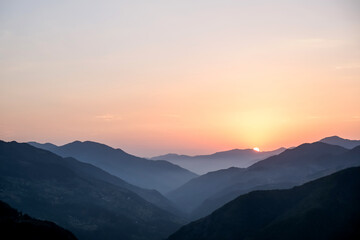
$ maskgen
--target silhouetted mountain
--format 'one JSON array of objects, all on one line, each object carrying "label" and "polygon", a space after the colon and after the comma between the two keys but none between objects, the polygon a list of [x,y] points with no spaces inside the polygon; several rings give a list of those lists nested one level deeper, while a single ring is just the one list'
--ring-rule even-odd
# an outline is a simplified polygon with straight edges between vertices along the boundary
[{"label": "silhouetted mountain", "polygon": [[54,223],[47,221],[38,220],[31,217],[25,214],[23,214],[12,208],[7,204],[1,201],[0,202],[0,233],[1,239],[28,239],[47,240],[51,239],[54,240],[76,240],[76,237],[70,232],[58,226]]},{"label": "silhouetted mountain", "polygon": [[153,160],[165,160],[173,163],[199,174],[204,174],[208,172],[215,171],[232,167],[236,167],[243,168],[247,167],[259,161],[271,156],[279,154],[285,150],[285,148],[280,148],[273,151],[269,151],[257,152],[252,149],[235,149],[227,151],[219,152],[209,155],[204,155],[192,156],[173,154],[168,154],[151,158]]},{"label": "silhouetted mountain", "polygon": [[333,136],[331,137],[327,137],[323,139],[322,139],[319,141],[324,143],[341,146],[348,149],[351,149],[357,146],[360,146],[360,140],[356,140],[344,139],[337,136]]},{"label": "silhouetted mountain", "polygon": [[216,209],[240,195],[256,190],[280,189],[293,187],[348,167],[360,165],[360,154],[357,148],[350,150],[338,146],[317,142],[310,144],[304,144],[292,149],[289,149],[278,155],[270,157],[264,160],[260,161],[245,169],[232,168],[225,170],[209,173],[192,180],[167,195],[167,197],[177,204],[179,207],[192,215],[194,219],[207,215]]},{"label": "silhouetted mountain", "polygon": [[[137,194],[141,197],[160,208],[175,214],[178,215],[182,215],[171,202],[157,191],[155,190],[144,189],[133,185],[128,183],[117,177],[112,175],[105,171],[93,165],[77,161],[70,161],[69,167],[78,174],[87,178],[95,178],[96,180],[100,180],[120,187],[125,188]],[[57,146],[52,144],[47,143],[46,146],[57,150]],[[31,144],[36,146],[36,142]],[[63,161],[66,162],[66,160]]]},{"label": "silhouetted mountain", "polygon": [[168,240],[240,240],[244,239],[251,240],[291,240],[312,240],[325,239],[329,240],[360,239],[360,167],[344,170],[292,189],[288,190],[255,191],[239,197],[204,218],[186,225],[168,238]]},{"label": "silhouetted mountain", "polygon": [[[171,214],[157,207],[130,190],[128,184],[87,163],[82,163],[72,158],[62,158],[48,151],[36,148],[27,144],[21,144],[14,142],[7,143],[0,140],[0,199],[23,211],[28,213],[37,218],[50,220],[70,230],[81,239],[160,239],[176,229],[183,221]],[[132,186],[135,190],[142,191],[138,188]]]},{"label": "silhouetted mountain", "polygon": [[88,141],[84,142],[76,141],[59,147],[51,144],[42,144],[31,142],[30,144],[36,147],[48,150],[62,157],[73,157],[83,162],[89,163],[102,169],[132,184],[149,189],[155,189],[163,193],[165,193],[178,187],[198,175],[171,163],[164,161],[153,161],[137,157],[129,154],[119,149],[115,149],[103,144]]}]

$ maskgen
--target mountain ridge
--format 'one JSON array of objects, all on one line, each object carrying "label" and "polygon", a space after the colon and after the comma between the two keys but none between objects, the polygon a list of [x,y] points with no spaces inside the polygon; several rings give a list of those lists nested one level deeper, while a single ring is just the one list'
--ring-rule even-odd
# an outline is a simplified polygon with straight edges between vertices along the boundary
[{"label": "mountain ridge", "polygon": [[318,141],[323,142],[329,144],[341,146],[348,149],[351,149],[360,145],[360,140],[354,140],[342,138],[338,136],[329,136],[331,137],[327,137],[320,140]]},{"label": "mountain ridge", "polygon": [[10,237],[13,239],[29,239],[46,240],[50,239],[57,240],[76,240],[77,238],[69,231],[57,225],[53,222],[35,219],[26,214],[24,214],[13,208],[5,202],[0,201],[0,231],[2,236]]},{"label": "mountain ridge", "polygon": [[[176,208],[175,205],[166,198],[160,193],[156,190],[149,189],[145,189],[131,184],[93,165],[89,163],[81,162],[76,160],[76,164],[72,163],[73,170],[81,170],[84,172],[85,167],[86,171],[90,172],[91,177],[96,177],[96,178],[118,186],[126,188],[137,194],[141,197],[153,204],[162,209],[180,216],[183,216],[183,213]],[[47,146],[56,148],[57,146],[50,143],[46,143]],[[65,161],[69,159],[69,156],[63,159]],[[76,169],[74,167],[79,167]]]},{"label": "mountain ridge", "polygon": [[321,239],[358,239],[360,235],[360,207],[358,203],[360,199],[360,167],[346,169],[290,189],[284,190],[256,191],[240,196],[212,213],[213,214],[184,226],[170,236],[167,240],[214,240],[218,239],[231,240],[265,240],[276,239],[280,240],[291,239],[299,240],[304,239],[316,240]]},{"label": "mountain ridge", "polygon": [[104,144],[91,141],[76,141],[60,146],[45,144],[41,144],[34,142],[29,142],[33,146],[51,151],[63,157],[73,157],[80,161],[92,164],[134,185],[144,188],[151,189],[155,189],[162,193],[165,193],[179,186],[198,175],[186,169],[180,167],[169,162],[163,161],[154,161],[134,156],[118,148],[116,149]]}]

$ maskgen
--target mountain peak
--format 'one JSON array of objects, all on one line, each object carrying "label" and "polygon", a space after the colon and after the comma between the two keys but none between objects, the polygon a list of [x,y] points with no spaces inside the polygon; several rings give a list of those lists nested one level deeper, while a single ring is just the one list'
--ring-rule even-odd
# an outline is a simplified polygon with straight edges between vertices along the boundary
[{"label": "mountain peak", "polygon": [[77,140],[70,143],[66,144],[60,147],[68,148],[66,147],[73,148],[73,147],[80,148],[90,148],[90,149],[99,151],[100,150],[104,151],[115,150],[120,151],[123,153],[125,153],[122,149],[118,148],[116,149],[112,147],[105,144],[87,140],[88,141],[81,141]]},{"label": "mountain peak", "polygon": [[[333,139],[336,140],[334,139],[339,140],[346,140],[343,138],[342,138],[336,135],[332,136],[326,137],[320,140],[320,141]],[[347,140],[348,140],[350,139],[346,139]]]},{"label": "mountain peak", "polygon": [[327,137],[320,140],[319,142],[327,143],[328,144],[341,146],[348,149],[351,149],[355,147],[360,145],[360,140],[355,140],[345,139],[338,136],[329,136],[331,137]]},{"label": "mountain peak", "polygon": [[64,145],[94,145],[105,146],[110,147],[104,144],[93,141],[88,140],[86,141],[74,140],[76,141],[71,142],[67,144]]}]

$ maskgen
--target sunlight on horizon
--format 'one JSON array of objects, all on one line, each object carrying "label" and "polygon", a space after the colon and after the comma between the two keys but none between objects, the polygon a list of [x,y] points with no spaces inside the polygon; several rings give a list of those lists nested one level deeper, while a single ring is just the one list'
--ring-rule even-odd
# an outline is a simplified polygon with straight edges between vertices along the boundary
[{"label": "sunlight on horizon", "polygon": [[260,149],[258,147],[254,147],[253,150],[257,152],[260,152]]}]

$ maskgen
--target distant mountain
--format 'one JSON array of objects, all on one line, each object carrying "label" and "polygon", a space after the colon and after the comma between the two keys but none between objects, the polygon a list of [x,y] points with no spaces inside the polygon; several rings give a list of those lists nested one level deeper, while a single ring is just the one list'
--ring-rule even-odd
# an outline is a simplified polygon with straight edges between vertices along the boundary
[{"label": "distant mountain", "polygon": [[[64,160],[64,163],[68,164],[69,168],[74,171],[83,176],[87,178],[94,178],[97,180],[103,181],[120,187],[125,188],[137,194],[149,202],[152,203],[160,208],[175,214],[178,215],[182,215],[182,213],[166,198],[157,191],[155,190],[151,190],[138,187],[127,182],[93,165],[85,163],[78,161],[71,161],[67,163],[67,160]],[[57,146],[52,144],[47,143],[46,146],[57,150]]]},{"label": "distant mountain", "polygon": [[164,161],[153,161],[137,157],[129,154],[119,149],[115,149],[103,144],[89,141],[84,142],[76,141],[62,146],[58,146],[51,144],[41,144],[33,142],[28,143],[33,146],[50,151],[62,157],[73,157],[83,162],[89,163],[102,169],[132,184],[149,189],[155,189],[163,193],[168,192],[180,186],[198,175],[171,163]]},{"label": "distant mountain", "polygon": [[[174,215],[157,207],[138,195],[152,194],[151,190],[146,192],[119,179],[89,164],[80,162],[72,158],[62,158],[48,151],[36,148],[30,145],[13,142],[6,143],[0,140],[0,200],[7,202],[16,208],[37,218],[50,220],[71,231],[80,239],[126,239],[130,240],[147,239],[161,239],[178,228],[183,221]],[[139,194],[134,193],[136,190]]]},{"label": "distant mountain", "polygon": [[215,171],[232,167],[236,167],[243,168],[247,167],[253,164],[258,161],[262,160],[268,157],[279,154],[285,150],[285,148],[280,148],[273,151],[268,151],[258,152],[251,149],[235,149],[227,151],[218,152],[210,155],[202,155],[192,156],[173,154],[168,154],[155,157],[151,158],[153,160],[165,160],[175,164],[199,174],[204,174],[208,172]]},{"label": "distant mountain", "polygon": [[322,139],[319,141],[324,143],[341,146],[348,149],[351,149],[355,147],[360,146],[360,140],[356,140],[344,139],[337,136],[333,136],[331,137],[327,137],[323,139]]},{"label": "distant mountain", "polygon": [[31,217],[25,214],[23,214],[12,208],[7,204],[1,201],[0,202],[0,234],[2,237],[2,239],[26,239],[49,240],[49,239],[56,240],[76,240],[76,237],[70,232],[58,226],[54,223],[47,221],[38,220]]},{"label": "distant mountain", "polygon": [[255,191],[239,197],[204,218],[186,225],[168,238],[168,240],[240,240],[244,239],[251,240],[269,240],[273,239],[282,240],[290,239],[295,240],[312,240],[325,239],[329,240],[360,239],[360,167],[344,170],[297,187],[287,190]]},{"label": "distant mountain", "polygon": [[310,144],[304,144],[292,149],[289,149],[280,154],[258,162],[246,169],[234,168],[208,173],[192,180],[168,194],[167,197],[177,204],[182,209],[193,215],[194,220],[195,219],[205,216],[240,195],[256,190],[280,189],[293,187],[345,168],[360,165],[360,147],[349,150],[338,146],[317,142]]}]

